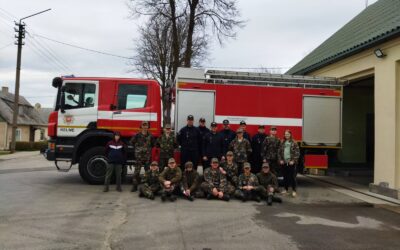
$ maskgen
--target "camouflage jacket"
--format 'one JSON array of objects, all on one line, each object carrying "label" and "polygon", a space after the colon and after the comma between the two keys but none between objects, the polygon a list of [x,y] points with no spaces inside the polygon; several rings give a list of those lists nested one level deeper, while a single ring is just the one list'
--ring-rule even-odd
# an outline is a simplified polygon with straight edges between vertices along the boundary
[{"label": "camouflage jacket", "polygon": [[269,172],[266,174],[262,172],[261,172],[256,175],[259,181],[259,184],[265,188],[268,188],[268,186],[272,186],[274,189],[278,189],[278,180],[276,176],[273,173]]},{"label": "camouflage jacket", "polygon": [[160,175],[159,177],[159,181],[162,183],[165,181],[171,181],[172,184],[176,184],[180,182],[182,178],[182,172],[180,168],[178,167],[173,168],[173,169],[169,167],[165,167],[163,171]]},{"label": "camouflage jacket", "polygon": [[159,185],[159,177],[160,173],[157,169],[156,171],[155,171],[150,170],[146,171],[141,181],[142,181],[142,183],[148,186],[152,186]]},{"label": "camouflage jacket", "polygon": [[224,170],[226,172],[226,176],[227,180],[231,182],[234,186],[237,186],[238,184],[238,167],[236,163],[234,161],[232,164],[228,164],[228,162],[226,161],[222,163],[221,166]]},{"label": "camouflage jacket", "polygon": [[281,144],[281,142],[279,138],[278,137],[268,136],[264,139],[262,146],[261,153],[262,158],[267,160],[268,161],[273,161],[278,159],[278,151]]},{"label": "camouflage jacket", "polygon": [[204,173],[204,179],[209,185],[209,186],[211,189],[216,188],[220,190],[225,190],[227,183],[226,176],[218,169],[207,168]]},{"label": "camouflage jacket", "polygon": [[198,189],[198,188],[200,184],[200,176],[196,170],[191,170],[193,171],[183,171],[182,184],[182,188],[185,190],[189,189],[191,193],[192,192],[193,192]]},{"label": "camouflage jacket", "polygon": [[169,158],[173,157],[175,148],[177,148],[177,144],[175,136],[171,133],[168,137],[164,134],[157,139],[156,146],[160,148],[160,158]]},{"label": "camouflage jacket", "polygon": [[[291,140],[290,155],[290,160],[294,161],[295,164],[298,164],[299,159],[300,155],[300,150],[298,144],[293,140]],[[284,156],[285,139],[281,144],[278,151],[278,160],[281,161],[285,161]]]},{"label": "camouflage jacket", "polygon": [[249,141],[247,139],[243,138],[241,142],[236,138],[230,143],[229,150],[233,151],[234,155],[234,158],[236,162],[245,162],[248,160],[248,156],[252,151],[251,145]]},{"label": "camouflage jacket", "polygon": [[245,186],[251,186],[255,187],[259,186],[259,184],[257,176],[252,173],[248,174],[250,175],[245,175],[244,173],[239,176],[239,183],[238,188],[241,189]]},{"label": "camouflage jacket", "polygon": [[154,137],[149,133],[146,135],[140,132],[131,138],[130,143],[134,146],[135,158],[136,160],[145,162],[149,162],[151,158],[151,150],[154,145]]}]

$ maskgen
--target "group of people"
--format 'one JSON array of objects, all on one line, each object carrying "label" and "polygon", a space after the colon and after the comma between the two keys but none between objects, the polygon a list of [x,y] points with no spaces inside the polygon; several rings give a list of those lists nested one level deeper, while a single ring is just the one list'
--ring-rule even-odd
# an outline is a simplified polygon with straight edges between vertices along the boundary
[{"label": "group of people", "polygon": [[[269,206],[274,201],[282,202],[280,198],[273,196],[278,192],[287,194],[290,186],[292,190],[291,196],[296,197],[296,166],[299,160],[300,152],[298,144],[293,140],[291,131],[286,130],[282,141],[277,136],[277,129],[273,125],[270,129],[269,135],[265,135],[265,129],[263,125],[258,126],[258,133],[251,138],[246,131],[246,124],[243,120],[235,133],[230,128],[228,119],[223,121],[223,130],[217,131],[217,122],[210,123],[210,130],[206,127],[204,118],[200,118],[198,127],[194,127],[194,117],[190,114],[187,118],[187,125],[180,130],[176,136],[172,132],[170,124],[166,124],[162,135],[156,139],[150,134],[148,122],[142,121],[141,129],[130,141],[134,148],[135,160],[131,192],[139,191],[139,196],[154,199],[156,194],[160,193],[162,201],[168,200],[175,201],[178,195],[192,201],[196,198],[219,199],[227,201],[233,196],[243,201],[264,199]],[[109,191],[110,178],[115,171],[117,190],[121,192],[121,171],[126,158],[126,146],[121,140],[119,133],[115,133],[113,139],[106,146],[106,155],[109,162],[106,174],[104,192]],[[159,150],[159,161],[151,162],[151,149],[156,146]],[[175,149],[180,147],[181,156],[179,168],[173,157]],[[277,174],[282,174],[284,178],[284,189],[280,192],[277,178]],[[199,163],[203,166],[203,177],[196,171]],[[140,171],[143,166],[146,173],[141,178]]]}]

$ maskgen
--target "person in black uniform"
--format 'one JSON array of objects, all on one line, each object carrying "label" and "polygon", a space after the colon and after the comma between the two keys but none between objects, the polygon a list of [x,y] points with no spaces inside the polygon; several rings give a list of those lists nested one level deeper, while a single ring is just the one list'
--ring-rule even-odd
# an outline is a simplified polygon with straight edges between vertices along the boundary
[{"label": "person in black uniform", "polygon": [[177,136],[177,140],[181,148],[181,168],[183,168],[184,164],[189,161],[193,162],[194,167],[196,170],[199,160],[199,151],[201,148],[201,136],[198,128],[193,125],[193,121],[194,119],[193,115],[188,115],[187,120],[187,126],[183,127],[179,132]]},{"label": "person in black uniform", "polygon": [[211,126],[211,131],[204,136],[203,139],[203,150],[202,148],[203,156],[203,160],[205,163],[202,168],[206,168],[210,167],[210,162],[212,158],[217,158],[220,160],[222,156],[223,140],[219,133],[217,133],[217,123],[212,121]]},{"label": "person in black uniform", "polygon": [[229,151],[228,149],[231,141],[236,137],[236,133],[230,129],[229,122],[229,120],[223,120],[223,125],[224,127],[219,133],[222,138],[223,142],[222,153],[222,155],[227,155],[225,154]]},{"label": "person in black uniform", "polygon": [[[205,155],[204,154],[202,150],[204,148],[202,148],[204,136],[210,132],[210,128],[209,130],[206,126],[206,122],[205,118],[201,117],[199,120],[199,124],[198,128],[200,133],[201,139],[200,145],[201,145],[200,149],[199,150],[199,155],[201,156]],[[207,167],[209,167],[205,164],[209,162],[202,160],[202,164],[203,168]]]},{"label": "person in black uniform", "polygon": [[265,132],[265,128],[264,125],[259,125],[258,130],[258,134],[254,135],[251,141],[252,151],[251,163],[252,167],[252,172],[256,174],[256,173],[260,172],[263,161],[263,159],[261,155],[262,147],[264,141],[266,136]]},{"label": "person in black uniform", "polygon": [[246,122],[242,120],[240,123],[240,127],[243,131],[243,137],[249,141],[250,142],[251,142],[251,138],[249,134],[246,130],[246,126],[247,126]]}]

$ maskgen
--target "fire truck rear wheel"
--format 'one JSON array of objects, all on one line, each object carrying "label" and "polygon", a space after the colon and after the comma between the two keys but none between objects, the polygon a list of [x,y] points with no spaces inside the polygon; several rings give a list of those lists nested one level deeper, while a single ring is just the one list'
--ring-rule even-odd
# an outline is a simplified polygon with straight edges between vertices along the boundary
[{"label": "fire truck rear wheel", "polygon": [[105,147],[95,147],[86,151],[81,157],[79,163],[79,173],[83,180],[90,184],[103,184],[105,176],[107,164],[107,160],[104,155],[105,151]]}]

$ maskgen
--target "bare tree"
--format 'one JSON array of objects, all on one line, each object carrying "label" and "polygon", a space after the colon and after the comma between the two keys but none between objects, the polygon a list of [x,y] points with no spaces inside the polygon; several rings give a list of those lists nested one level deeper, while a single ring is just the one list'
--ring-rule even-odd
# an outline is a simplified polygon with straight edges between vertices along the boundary
[{"label": "bare tree", "polygon": [[178,67],[182,66],[186,67],[197,66],[205,56],[208,50],[208,44],[215,37],[221,45],[226,38],[236,38],[236,28],[242,27],[244,23],[240,18],[240,14],[237,8],[236,0],[129,0],[129,6],[133,17],[147,17],[145,25],[139,29],[141,37],[136,45],[136,55],[133,64],[136,70],[148,76],[158,79],[162,89],[164,109],[164,121],[170,121],[170,109],[171,105],[167,97],[169,89],[166,85],[168,81],[175,79]]},{"label": "bare tree", "polygon": [[[144,74],[146,77],[156,79],[161,87],[163,108],[164,122],[170,122],[171,100],[171,91],[172,89],[171,82],[174,78],[174,60],[173,37],[172,24],[168,19],[163,16],[159,16],[152,19],[144,25],[139,28],[140,37],[135,44],[135,54],[132,61],[132,65],[135,71]],[[207,56],[207,41],[206,37],[196,35],[193,44],[193,61],[194,65],[199,65],[202,60]],[[187,25],[183,19],[177,23],[177,32],[180,51],[178,51],[178,65],[182,65],[186,36]]]}]

